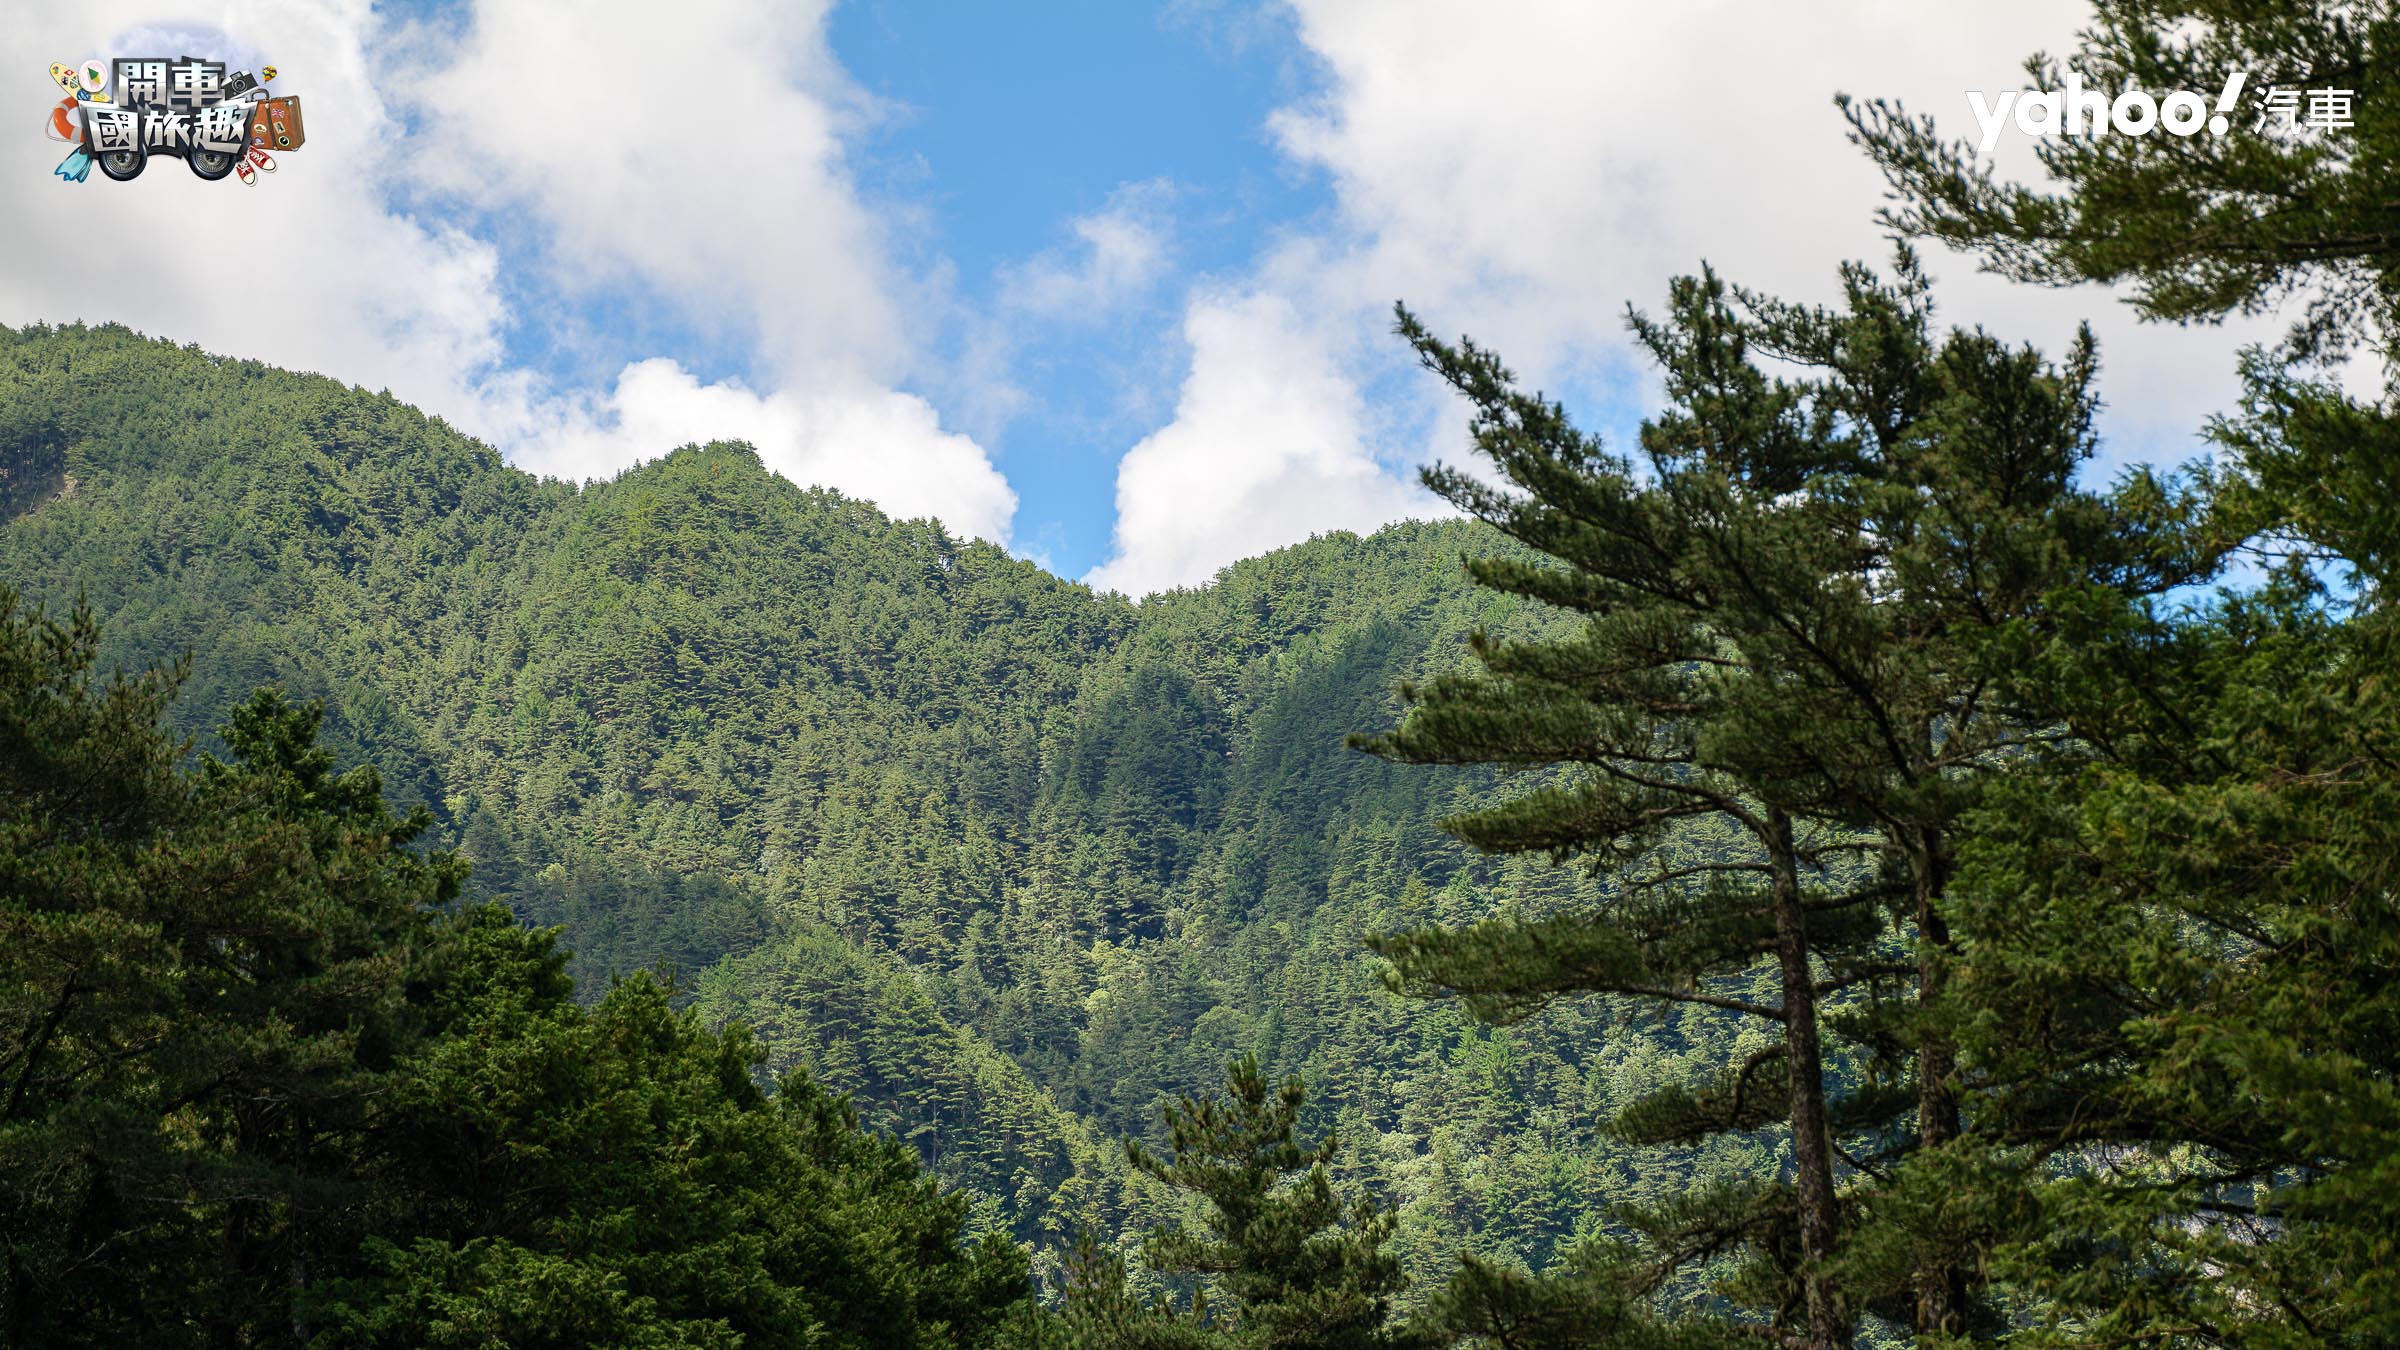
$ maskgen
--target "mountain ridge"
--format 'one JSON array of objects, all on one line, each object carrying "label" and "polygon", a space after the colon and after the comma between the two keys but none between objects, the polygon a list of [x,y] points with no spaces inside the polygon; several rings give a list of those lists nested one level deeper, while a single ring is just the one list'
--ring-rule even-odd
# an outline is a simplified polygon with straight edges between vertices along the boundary
[{"label": "mountain ridge", "polygon": [[107,328],[0,329],[0,468],[7,469],[0,575],[35,601],[92,604],[113,660],[129,668],[194,654],[179,726],[199,737],[257,684],[321,700],[336,753],[378,765],[395,800],[425,804],[486,889],[533,922],[564,926],[582,982],[663,966],[707,1015],[759,1026],[779,1068],[804,1065],[978,1201],[980,1220],[1035,1244],[1046,1279],[1084,1228],[1127,1242],[1167,1201],[1126,1172],[1115,1138],[1154,1132],[1160,1104],[1209,1086],[1243,1052],[1318,1085],[1311,1118],[1356,1142],[1342,1182],[1399,1206],[1398,1253],[1424,1276],[1464,1245],[1539,1266],[1575,1235],[1578,1217],[1644,1186],[1598,1129],[1629,1062],[1646,1074],[1731,1031],[1701,1018],[1630,1030],[1587,1008],[1504,1029],[1381,993],[1367,932],[1593,895],[1582,875],[1469,854],[1435,823],[1496,787],[1492,772],[1412,770],[1349,752],[1343,735],[1389,724],[1398,683],[1464,662],[1466,633],[1554,622],[1468,585],[1459,558],[1511,547],[1481,524],[1453,519],[1326,535],[1226,567],[1210,584],[1131,601],[1054,576],[1000,548],[773,476],[747,446],[688,446],[582,488],[516,471],[488,448],[390,397]]}]

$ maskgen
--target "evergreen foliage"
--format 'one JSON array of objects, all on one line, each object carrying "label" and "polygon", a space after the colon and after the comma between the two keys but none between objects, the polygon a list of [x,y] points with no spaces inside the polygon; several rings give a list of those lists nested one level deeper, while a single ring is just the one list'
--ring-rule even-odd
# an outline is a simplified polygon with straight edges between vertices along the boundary
[{"label": "evergreen foliage", "polygon": [[577,1003],[552,931],[528,930],[498,906],[454,904],[464,869],[453,855],[411,847],[430,819],[391,813],[373,768],[336,773],[314,710],[262,691],[221,730],[231,755],[189,765],[160,723],[178,672],[92,678],[96,637],[87,612],[54,622],[0,589],[0,1065],[8,1084],[0,1128],[0,1325],[13,1345],[960,1346],[990,1342],[1030,1292],[1023,1252],[995,1235],[967,1243],[968,1201],[940,1190],[899,1142],[862,1131],[854,1112],[802,1077],[762,1090],[757,1047],[741,1030],[710,1031],[648,977],[618,984],[589,1009]]},{"label": "evergreen foliage", "polygon": [[1141,1249],[1146,1267],[1168,1275],[1210,1277],[1220,1302],[1212,1308],[1195,1293],[1191,1311],[1196,1321],[1224,1320],[1235,1344],[1308,1350],[1372,1350],[1401,1343],[1390,1330],[1391,1298],[1406,1284],[1396,1261],[1382,1251],[1392,1220],[1367,1201],[1347,1206],[1335,1196],[1327,1167],[1339,1148],[1332,1134],[1308,1149],[1293,1140],[1305,1088],[1297,1078],[1271,1088],[1252,1058],[1230,1065],[1221,1098],[1184,1100],[1164,1111],[1172,1157],[1164,1160],[1135,1143],[1127,1147],[1134,1168],[1170,1187],[1200,1197],[1209,1210],[1202,1233],[1177,1225],[1150,1235]]},{"label": "evergreen foliage", "polygon": [[[2104,4],[2071,63],[2156,88],[2247,70],[2255,87],[2351,88],[2358,124],[2347,133],[2219,138],[2174,149],[2117,137],[2063,145],[2044,155],[2050,190],[2005,184],[1894,111],[1868,106],[1853,118],[1896,189],[1893,223],[1970,246],[2005,270],[2052,281],[2133,279],[2136,305],[2153,318],[2200,323],[2298,296],[2304,311],[2283,351],[2244,353],[2242,405],[2207,428],[2220,455],[2198,478],[2215,538],[2238,544],[2255,580],[2169,606],[2075,590],[2056,600],[2067,622],[2012,651],[2007,672],[2018,697],[2072,734],[1981,804],[1962,855],[1955,1015],[1984,1137],[1926,1159],[1887,1200],[1893,1208],[1977,1213],[1988,1226],[1989,1263],[2017,1298],[2017,1338],[2029,1344],[2377,1345],[2400,1333],[2400,1298],[2388,1279],[2400,1217],[2393,1209],[2392,877],[2385,839],[2396,777],[2389,692],[2396,427],[2390,396],[2393,319],[2391,58],[2400,17],[2387,5]],[[2364,342],[2384,358],[2385,396],[2366,402],[2304,372],[2303,360]]]},{"label": "evergreen foliage", "polygon": [[[7,1344],[1014,1347],[1939,1345],[2378,1346],[2400,1341],[2400,1147],[2394,586],[2400,434],[2392,399],[2393,6],[2104,0],[2068,65],[2104,88],[2350,87],[2348,134],[2063,138],[2042,148],[2047,188],[2016,185],[1893,104],[1845,104],[1896,196],[1885,221],[2029,281],[2128,281],[2148,317],[2194,323],[2303,298],[2290,344],[2242,356],[2243,402],[2210,424],[2211,464],[2090,484],[2096,356],[2083,336],[2055,362],[1981,332],[1941,331],[1913,256],[1810,309],[1689,277],[1632,330],[1665,374],[1666,406],[1614,455],[1474,344],[1401,332],[1470,406],[1494,476],[1428,473],[1468,518],[1317,538],[1138,604],[1058,580],[994,547],[776,478],[742,445],[687,446],[602,483],[542,482],[391,398],[98,327],[0,329],[0,1331]],[[2363,346],[2388,359],[2377,399],[2306,363]]]},{"label": "evergreen foliage", "polygon": [[1434,824],[1496,787],[1487,774],[1427,775],[1347,751],[1343,733],[1391,720],[1394,682],[1458,666],[1469,628],[1531,631],[1542,618],[1458,580],[1458,556],[1506,546],[1471,522],[1403,523],[1369,538],[1335,534],[1231,567],[1208,587],[1128,603],[1059,581],[994,549],[776,479],[742,446],[692,447],[581,490],[527,478],[478,445],[384,397],[99,327],[0,333],[0,405],[52,427],[62,481],[0,525],[0,575],[61,610],[83,596],[99,624],[95,662],[132,668],[191,654],[170,725],[222,754],[214,729],[262,683],[325,707],[321,739],[341,762],[374,762],[393,801],[431,813],[424,839],[473,863],[468,889],[562,932],[581,999],[596,1000],[614,979],[663,970],[711,1026],[738,1019],[759,1030],[770,1077],[801,1067],[969,1198],[977,1225],[1030,1243],[1044,1289],[1059,1292],[1080,1230],[1125,1240],[1172,1215],[1172,1197],[1126,1166],[1118,1139],[1158,1140],[1161,1107],[1219,1084],[1225,1062],[1245,1054],[1318,1085],[1305,1126],[1358,1141],[1332,1169],[1339,1194],[1389,1205],[1413,1303],[1445,1280],[1462,1245],[1533,1270],[1553,1262],[1606,1197],[1676,1189],[1684,1166],[1739,1167],[1745,1144],[1700,1143],[1668,1173],[1635,1172],[1634,1151],[1595,1128],[1619,1097],[1734,1034],[1702,1019],[1663,1023],[1636,1062],[1595,1055],[1584,1015],[1504,1031],[1381,997],[1366,933],[1487,912],[1508,896],[1574,896],[1594,883],[1462,849]]},{"label": "evergreen foliage", "polygon": [[[1410,993],[1464,996],[1482,1014],[1517,1018],[1566,994],[1717,1007],[1771,1024],[1774,1034],[1697,1083],[1666,1083],[1619,1114],[1616,1130],[1638,1144],[1775,1128],[1791,1141],[1791,1172],[1698,1190],[1638,1217],[1660,1272],[1725,1251],[1747,1251],[1758,1267],[1731,1285],[1821,1346],[1848,1344],[1860,1313],[1876,1310],[1922,1331],[1962,1330],[1970,1316],[1969,1251],[1940,1231],[1915,1232],[1904,1276],[1838,1278],[1844,1197],[1960,1133],[1955,1049],[1937,1004],[1962,813],[1996,771],[2056,735],[2012,706],[1998,686],[1997,635],[2046,629],[2045,596],[2065,584],[2135,598],[2190,581],[2210,560],[2175,549],[2179,501],[2140,474],[2106,500],[2072,486],[2090,446],[2094,356],[2086,334],[2060,368],[1978,331],[1935,334],[1925,278],[1904,250],[1889,283],[1849,268],[1841,311],[1805,309],[1727,288],[1711,274],[1676,283],[1666,319],[1633,318],[1634,333],[1666,370],[1670,408],[1642,427],[1640,462],[1609,454],[1473,344],[1444,345],[1403,311],[1401,333],[1475,407],[1474,436],[1502,484],[1450,468],[1428,470],[1427,485],[1547,558],[1471,561],[1477,581],[1587,617],[1573,636],[1474,643],[1481,667],[1426,684],[1399,730],[1361,744],[1408,761],[1572,766],[1573,772],[1449,825],[1477,847],[1575,860],[1615,885],[1599,909],[1532,912],[1378,939]],[[1733,984],[1765,959],[1775,992],[1757,998]]]},{"label": "evergreen foliage", "polygon": [[[2247,78],[2230,135],[2082,135],[2043,138],[2035,152],[2055,192],[2004,181],[1972,145],[1944,139],[1932,121],[1887,100],[1840,100],[1859,143],[1885,173],[1894,191],[1882,221],[1907,236],[1935,238],[1978,255],[1994,272],[2052,286],[2082,281],[2129,282],[2132,302],[2147,318],[2211,322],[2228,313],[2264,313],[2291,299],[2303,303],[2287,351],[2296,357],[2340,353],[2363,339],[2390,356],[2400,295],[2400,240],[2389,185],[2400,132],[2400,14],[2387,0],[2302,0],[2267,5],[2238,0],[2094,0],[2092,19],[2067,57],[2034,56],[2024,66],[2037,87],[2056,91],[2070,70],[2095,91],[2194,91],[2212,99],[2236,71]],[[2334,130],[2291,125],[2258,102],[2273,90],[2288,91],[2303,114],[2315,91],[2348,91],[2349,126]]]}]

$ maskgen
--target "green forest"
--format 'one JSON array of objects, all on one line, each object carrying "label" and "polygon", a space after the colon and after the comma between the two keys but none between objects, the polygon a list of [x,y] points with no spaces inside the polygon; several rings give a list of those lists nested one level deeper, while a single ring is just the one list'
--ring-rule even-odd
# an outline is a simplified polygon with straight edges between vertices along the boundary
[{"label": "green forest", "polygon": [[[2222,73],[2359,90],[2354,136],[2065,139],[2021,185],[1894,104],[1842,97],[1854,139],[1888,179],[1889,257],[1825,263],[1829,305],[1764,296],[1698,261],[1622,317],[1664,394],[1636,436],[1606,444],[1435,313],[1396,309],[1393,338],[1470,413],[1470,440],[1423,476],[1455,516],[1319,537],[1139,603],[767,470],[744,444],[687,445],[602,483],[547,481],[392,397],[103,325],[0,330],[0,1344],[161,1346],[1303,1348],[1853,1346],[2368,1347],[2400,1340],[2400,628],[2381,584],[2400,556],[2400,24],[2390,5],[2102,2],[2072,64],[2109,88],[2215,88]],[[1935,248],[2176,325],[2282,312],[2286,339],[2238,351],[2239,405],[2194,413],[2191,465],[2097,472],[2105,357],[2089,336],[1953,328],[1929,276]]]}]

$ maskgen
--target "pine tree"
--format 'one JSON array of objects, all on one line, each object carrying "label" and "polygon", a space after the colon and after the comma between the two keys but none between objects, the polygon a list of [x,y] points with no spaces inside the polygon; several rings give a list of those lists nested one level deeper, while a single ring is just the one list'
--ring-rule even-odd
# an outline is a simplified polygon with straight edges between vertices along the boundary
[{"label": "pine tree", "polygon": [[[2049,283],[2127,280],[2145,317],[2197,324],[2299,298],[2306,305],[2282,351],[2244,353],[2240,410],[2210,426],[2222,454],[2203,482],[2210,534],[2265,564],[2253,583],[2169,609],[2088,591],[2059,598],[2074,620],[2011,663],[2015,696],[2073,734],[1984,805],[1962,867],[1955,1017],[1984,1139],[1904,1175],[1888,1202],[1923,1212],[1962,1206],[1990,1216],[1993,1266],[2016,1288],[2032,1338],[2172,1345],[2372,1345],[2400,1337],[2400,1291],[2390,1279],[2400,1116],[2394,1113],[2395,866],[2386,822],[2400,795],[2400,713],[2390,701],[2400,420],[2392,404],[2400,305],[2393,209],[2400,12],[2388,4],[2102,3],[2075,53],[2027,65],[2046,86],[2071,67],[2097,87],[2213,88],[2238,69],[2251,92],[2349,89],[2356,125],[2286,134],[2269,118],[2237,117],[2233,134],[2183,139],[2106,136],[2052,142],[2041,154],[2051,190],[2002,182],[1969,151],[1881,102],[1850,107],[1860,141],[1891,177],[1894,226],[1973,250],[2004,274]],[[2380,348],[2386,394],[2370,403],[2297,373],[2300,363],[2362,343]]]},{"label": "pine tree", "polygon": [[1756,1342],[1723,1327],[1661,1321],[1649,1308],[1634,1255],[1596,1243],[1582,1244],[1547,1278],[1536,1278],[1468,1254],[1456,1275],[1434,1298],[1423,1321],[1441,1334],[1482,1350],[1573,1350],[1602,1344],[1614,1350],[1722,1350]]},{"label": "pine tree", "polygon": [[[1229,1065],[1222,1097],[1184,1099],[1164,1111],[1172,1155],[1163,1159],[1129,1140],[1127,1157],[1137,1170],[1207,1204],[1202,1229],[1175,1224],[1153,1233],[1142,1245],[1145,1266],[1160,1274],[1204,1281],[1179,1318],[1163,1307],[1135,1323],[1168,1323],[1104,1345],[1222,1344],[1272,1350],[1381,1350],[1413,1343],[1393,1326],[1392,1299],[1405,1285],[1396,1260],[1382,1250],[1393,1220],[1369,1203],[1346,1204],[1335,1194],[1329,1168],[1338,1146],[1330,1134],[1312,1148],[1295,1143],[1294,1132],[1306,1089],[1297,1077],[1272,1086],[1249,1057]],[[1104,1273],[1090,1306],[1107,1306],[1116,1298]]]},{"label": "pine tree", "polygon": [[183,1228],[169,1214],[149,1215],[127,1201],[174,1167],[153,1141],[158,1083],[169,1070],[152,1051],[181,1041],[173,980],[176,957],[148,875],[176,873],[157,836],[189,816],[188,787],[176,770],[177,745],[156,728],[179,673],[168,669],[102,683],[91,678],[98,630],[85,610],[60,623],[21,609],[14,593],[0,587],[0,1075],[0,1243],[5,1243],[6,1277],[0,1320],[10,1344],[32,1344],[86,1320],[107,1324],[108,1288],[162,1279]]},{"label": "pine tree", "polygon": [[[2363,338],[2390,352],[2400,333],[2400,243],[2392,181],[2400,152],[2400,12],[2386,0],[2301,0],[2266,5],[2239,0],[2094,0],[2094,18],[2066,58],[2033,57],[2024,67],[2040,89],[2057,90],[2070,70],[2092,91],[2198,92],[2212,101],[2237,71],[2247,77],[2227,135],[2105,134],[2047,137],[2036,151],[2056,193],[2001,180],[1971,142],[1945,140],[1932,121],[1885,100],[1840,99],[1858,142],[1885,172],[1896,200],[1882,220],[1905,237],[1931,238],[1974,253],[1994,272],[2034,283],[2131,282],[2132,301],[2147,318],[2208,322],[2230,312],[2258,313],[2291,298],[2306,304],[2292,331],[2291,354],[2334,353]],[[2317,92],[2346,91],[2351,126],[2289,129],[2262,101],[2281,90],[2304,117]]]},{"label": "pine tree", "polygon": [[[1719,1009],[1769,1022],[1780,1034],[1700,1089],[1666,1088],[1620,1113],[1618,1130],[1652,1144],[1781,1126],[1792,1138],[1792,1177],[1696,1194],[1643,1220],[1668,1267],[1733,1248],[1759,1258],[1758,1301],[1819,1346],[1844,1345],[1869,1301],[1928,1331],[1961,1329],[1970,1313],[1966,1254],[1948,1234],[1922,1234],[1906,1301],[1873,1278],[1837,1278],[1843,1184],[1881,1176],[1910,1151],[1941,1147],[1961,1131],[1953,1053],[1938,1010],[1959,814],[1991,772],[2047,735],[1998,698],[1993,663],[1999,634],[2045,623],[2044,594],[2071,581],[2135,595],[2179,584],[2189,570],[2127,541],[2123,517],[2163,496],[2138,476],[2113,505],[2072,485],[2090,446],[2094,360],[2087,334],[2058,368],[1977,331],[1934,336],[1927,283],[1905,250],[1891,284],[1847,268],[1844,311],[1808,310],[1725,288],[1712,274],[1675,283],[1666,319],[1634,318],[1635,334],[1666,370],[1670,408],[1641,429],[1641,463],[1610,455],[1474,344],[1444,345],[1402,311],[1401,333],[1475,408],[1474,439],[1505,485],[1445,467],[1427,471],[1427,485],[1548,558],[1470,560],[1477,581],[1585,616],[1574,638],[1474,643],[1484,669],[1407,691],[1415,704],[1401,729],[1360,743],[1398,759],[1554,768],[1542,786],[1450,825],[1479,848],[1578,859],[1615,886],[1603,911],[1535,913],[1379,940],[1407,992],[1467,995],[1480,1012],[1511,1017],[1585,991]],[[1776,994],[1760,999],[1742,981],[1758,957],[1773,959]],[[1853,1090],[1829,1094],[1837,1052]],[[1800,379],[1770,376],[1762,356],[1799,368]]]},{"label": "pine tree", "polygon": [[415,1033],[410,960],[433,910],[456,894],[462,870],[445,855],[423,856],[406,847],[429,821],[390,812],[372,768],[339,773],[316,741],[320,712],[261,691],[223,729],[231,758],[205,757],[187,774],[158,722],[178,680],[174,669],[98,683],[89,677],[97,636],[87,614],[61,624],[18,611],[14,596],[0,589],[0,923],[0,1063],[10,1075],[0,1125],[10,1264],[6,1317],[26,1341],[144,1326],[120,1298],[127,1281],[157,1291],[162,1342],[203,1327],[305,1341],[309,1329],[290,1299],[357,1239],[345,1220],[361,1194],[346,1153],[395,1056]]},{"label": "pine tree", "polygon": [[1000,1237],[967,1240],[968,1203],[922,1175],[903,1144],[864,1132],[849,1106],[796,1075],[770,1094],[755,1077],[765,1055],[743,1029],[710,1030],[647,977],[619,984],[589,1010],[574,1001],[564,951],[493,904],[454,909],[463,870],[450,855],[411,847],[428,816],[392,812],[372,768],[340,772],[319,739],[321,709],[264,691],[239,707],[221,734],[229,753],[181,764],[185,747],[161,728],[179,671],[94,680],[97,633],[87,614],[51,622],[0,588],[0,1137],[0,1337],[13,1345],[643,1345],[976,1346],[991,1343],[1030,1295],[1024,1253]]},{"label": "pine tree", "polygon": [[1131,1289],[1123,1256],[1088,1233],[1082,1234],[1066,1266],[1066,1290],[1056,1320],[1045,1319],[1032,1327],[1031,1345],[1074,1350],[1221,1350],[1228,1340],[1224,1333],[1177,1314],[1162,1296],[1145,1302]]}]

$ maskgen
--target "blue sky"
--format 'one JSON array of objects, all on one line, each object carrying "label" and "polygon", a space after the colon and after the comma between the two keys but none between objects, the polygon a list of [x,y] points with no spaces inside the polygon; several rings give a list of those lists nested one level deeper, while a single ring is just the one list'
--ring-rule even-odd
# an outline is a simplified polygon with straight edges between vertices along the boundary
[{"label": "blue sky", "polygon": [[[859,145],[864,177],[874,188],[929,208],[927,249],[956,268],[962,299],[973,308],[992,308],[1004,275],[1022,259],[1074,243],[1063,222],[1104,212],[1127,185],[1154,185],[1160,210],[1173,212],[1173,268],[1187,278],[1235,271],[1254,255],[1263,234],[1330,207],[1324,177],[1281,162],[1262,129],[1274,109],[1307,95],[1318,74],[1279,17],[1092,2],[1026,5],[865,1],[832,11],[832,48],[864,89],[896,105],[890,122]],[[1014,372],[1027,401],[994,435],[993,450],[1020,497],[1015,535],[1067,575],[1081,575],[1103,561],[1113,517],[1115,460],[1145,430],[1146,349],[1176,326],[1178,294],[1162,284],[1137,297],[1114,323],[1029,328]]]},{"label": "blue sky", "polygon": [[[1413,484],[1417,465],[1464,450],[1460,414],[1389,336],[1389,304],[1405,298],[1441,331],[1474,333],[1605,434],[1627,435],[1655,396],[1621,319],[1705,259],[1734,279],[1805,300],[1829,295],[1840,260],[1886,252],[1871,219],[1882,185],[1843,138],[1833,92],[1896,96],[1965,127],[1965,90],[2015,88],[2026,53],[2063,47],[2083,12],[2074,0],[1931,11],[1894,0],[1699,0],[1673,7],[1594,0],[1168,0],[1167,4],[759,3],[755,0],[217,0],[203,25],[154,0],[45,8],[0,36],[0,68],[24,71],[29,110],[46,64],[168,42],[272,60],[309,106],[310,144],[254,190],[160,171],[128,184],[61,184],[47,174],[57,147],[30,136],[0,143],[0,211],[21,238],[72,237],[110,267],[64,270],[27,251],[0,264],[0,321],[99,319],[392,391],[490,442],[530,471],[601,478],[692,439],[747,438],[776,471],[1004,543],[1066,575],[1132,593],[1202,583],[1229,561],[1330,529],[1361,529],[1439,508]],[[2185,332],[2138,327],[2107,294],[2027,291],[1936,256],[1947,314],[2057,349],[2087,315],[2103,337],[2111,460],[2178,460],[2197,452],[2195,410],[2225,404],[2235,346],[2274,324]],[[209,231],[159,231],[163,219],[274,235],[277,265],[214,284]]]},{"label": "blue sky", "polygon": [[[874,108],[844,154],[860,196],[907,225],[893,247],[913,269],[946,276],[952,313],[925,342],[943,361],[963,369],[989,334],[960,315],[993,312],[1026,263],[1078,247],[1074,223],[1135,201],[1160,234],[1161,263],[1187,282],[1240,269],[1272,230],[1328,210],[1326,180],[1277,156],[1264,128],[1275,109],[1311,96],[1322,75],[1278,10],[1073,2],[1022,6],[858,0],[831,9],[824,28],[832,54]],[[967,422],[1018,496],[1009,542],[1068,576],[1082,576],[1105,560],[1112,531],[1117,460],[1155,412],[1162,340],[1172,346],[1180,295],[1161,277],[1123,297],[1105,322],[1014,323],[1006,334],[1012,399],[1003,415],[963,392],[945,412]],[[604,380],[626,361],[666,353],[704,380],[762,378],[756,354],[642,295],[617,292],[588,298],[569,330],[536,295],[507,331],[507,362],[566,382]],[[425,0],[379,7],[395,28],[414,22],[454,42],[475,18],[465,0]],[[543,234],[486,218],[478,231],[525,256],[544,249]],[[917,382],[924,393],[965,377],[934,372]],[[413,204],[431,212],[442,206],[431,194]]]}]

